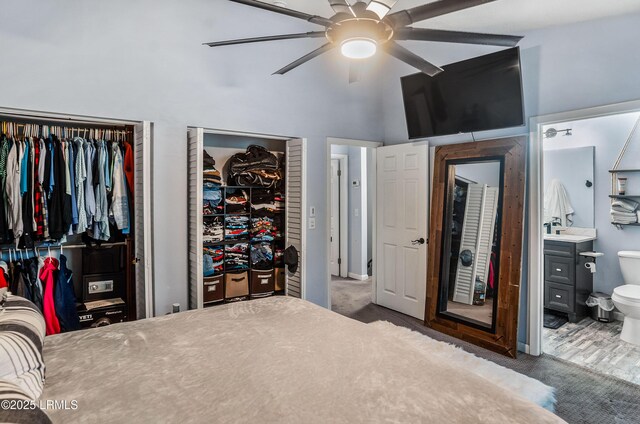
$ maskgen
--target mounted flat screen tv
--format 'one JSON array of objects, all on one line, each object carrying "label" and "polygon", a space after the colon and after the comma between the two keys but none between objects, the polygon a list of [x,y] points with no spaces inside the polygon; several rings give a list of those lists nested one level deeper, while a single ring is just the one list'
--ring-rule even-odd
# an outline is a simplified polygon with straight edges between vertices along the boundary
[{"label": "mounted flat screen tv", "polygon": [[401,81],[409,138],[413,139],[504,128],[525,125],[519,49],[517,47],[443,66],[444,71],[433,77],[420,73],[402,77]]}]

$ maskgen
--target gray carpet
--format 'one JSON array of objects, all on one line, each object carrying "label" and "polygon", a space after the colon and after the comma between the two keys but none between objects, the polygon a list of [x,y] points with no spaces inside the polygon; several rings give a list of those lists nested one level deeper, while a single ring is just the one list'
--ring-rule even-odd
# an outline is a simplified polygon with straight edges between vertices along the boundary
[{"label": "gray carpet", "polygon": [[520,353],[517,360],[510,359],[435,331],[424,326],[422,322],[416,319],[371,303],[371,282],[338,279],[334,278],[332,282],[332,309],[341,314],[365,323],[382,320],[417,331],[437,340],[455,344],[470,352],[521,373],[537,379],[557,389],[557,397],[556,414],[571,424],[640,424],[640,387],[620,379],[599,373],[548,355],[536,357]]}]

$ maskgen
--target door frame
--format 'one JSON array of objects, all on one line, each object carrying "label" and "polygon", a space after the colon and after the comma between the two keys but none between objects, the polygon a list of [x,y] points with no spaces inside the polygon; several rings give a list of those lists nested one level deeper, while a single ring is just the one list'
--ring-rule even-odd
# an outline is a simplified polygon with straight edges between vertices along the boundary
[{"label": "door frame", "polygon": [[[327,137],[326,142],[325,164],[326,186],[326,233],[324,237],[326,254],[327,286],[327,307],[330,311],[332,307],[331,294],[331,277],[330,258],[331,252],[330,233],[331,217],[330,213],[331,203],[331,145],[337,145],[372,148],[372,158],[370,166],[375,170],[377,148],[383,146],[382,142],[351,139],[332,137]],[[372,260],[374,265],[372,269],[372,302],[376,304],[376,274],[375,270],[376,256],[376,251],[375,247],[377,239],[376,232],[377,213],[375,206],[372,212],[372,241],[373,245],[372,254]],[[372,198],[372,204],[376,205],[376,180],[374,177],[373,182],[373,187],[369,187],[361,181],[361,189],[366,189],[367,200],[370,195]],[[361,216],[367,212],[366,207],[361,209]]]},{"label": "door frame", "polygon": [[[349,209],[348,160],[348,155],[340,154],[331,154],[331,160],[335,159],[339,161],[340,170],[339,187],[339,224],[339,257],[340,261],[339,268],[339,277],[348,278],[349,251],[348,246],[349,228]],[[331,207],[331,198],[328,205]],[[329,209],[329,218],[332,210]],[[332,181],[330,175],[329,181]]]},{"label": "door frame", "polygon": [[[76,123],[81,124],[114,125],[127,125],[135,128],[142,127],[148,140],[149,145],[146,154],[152,155],[151,149],[153,141],[153,124],[149,121],[107,118],[94,116],[43,111],[4,107],[0,107],[0,114],[6,116],[13,116],[17,118],[27,119],[42,120],[53,122],[59,122],[63,125]],[[149,236],[142,240],[145,251],[144,263],[139,265],[146,268],[145,272],[149,272],[149,277],[144,280],[144,299],[136,299],[136,304],[145,304],[145,311],[136,310],[136,319],[150,318],[155,316],[154,268],[153,245],[153,233],[154,229],[153,220],[153,189],[151,177],[143,182],[143,206],[145,214],[145,231],[149,229]],[[150,168],[142,171],[147,175],[151,175],[153,167],[153,156],[149,160]],[[138,295],[138,281],[135,282],[134,287]]]},{"label": "door frame", "polygon": [[544,205],[543,198],[543,126],[571,121],[636,112],[640,112],[640,100],[625,102],[538,116],[530,118],[529,126],[530,134],[528,167],[529,192],[528,208],[528,254],[527,295],[527,336],[524,352],[534,356],[542,355],[542,338],[544,310],[544,267],[543,254],[544,240],[542,231],[544,215],[543,209]]},{"label": "door frame", "polygon": [[[300,272],[300,297],[306,300],[306,270],[307,246],[307,189],[306,167],[307,143],[307,139],[303,137],[267,134],[224,129],[220,129],[201,126],[187,126],[187,136],[190,130],[202,130],[202,143],[206,134],[226,135],[283,141],[287,144],[290,140],[299,140],[302,142],[303,156],[301,190],[301,244],[301,250],[300,254],[302,264],[299,268]],[[202,264],[200,263],[198,267],[197,275],[201,275],[197,283],[197,290],[202,290]],[[191,284],[189,273],[191,265],[188,260],[187,269],[187,281]],[[200,293],[198,297],[201,301],[202,297]],[[289,292],[286,287],[285,292]],[[190,292],[187,296],[190,297]],[[198,305],[199,309],[202,306]],[[187,210],[187,217],[189,215]]]}]

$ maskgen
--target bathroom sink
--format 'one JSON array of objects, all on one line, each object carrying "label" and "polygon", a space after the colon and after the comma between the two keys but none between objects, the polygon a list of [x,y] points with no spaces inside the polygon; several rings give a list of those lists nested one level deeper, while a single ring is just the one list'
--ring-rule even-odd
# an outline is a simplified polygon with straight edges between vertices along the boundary
[{"label": "bathroom sink", "polygon": [[578,243],[590,241],[595,240],[597,236],[591,235],[586,235],[564,234],[544,234],[544,240],[557,241],[574,243]]}]

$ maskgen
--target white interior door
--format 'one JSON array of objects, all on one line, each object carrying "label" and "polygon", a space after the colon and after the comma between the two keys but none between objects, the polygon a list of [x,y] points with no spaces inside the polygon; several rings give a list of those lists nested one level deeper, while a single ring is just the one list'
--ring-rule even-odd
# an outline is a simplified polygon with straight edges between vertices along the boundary
[{"label": "white interior door", "polygon": [[376,244],[377,255],[376,273],[377,277],[376,292],[378,304],[420,319],[424,319],[426,296],[426,275],[428,223],[428,178],[427,145],[402,144],[377,148],[377,203]]},{"label": "white interior door", "polygon": [[331,206],[330,229],[331,233],[330,237],[331,243],[331,254],[330,263],[331,275],[340,276],[340,210],[340,179],[339,175],[340,167],[340,159],[331,159]]}]

